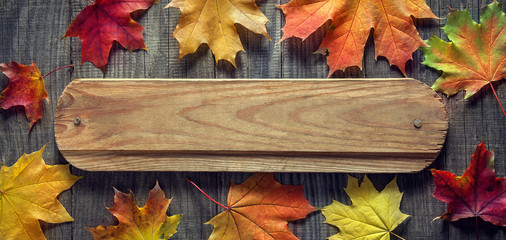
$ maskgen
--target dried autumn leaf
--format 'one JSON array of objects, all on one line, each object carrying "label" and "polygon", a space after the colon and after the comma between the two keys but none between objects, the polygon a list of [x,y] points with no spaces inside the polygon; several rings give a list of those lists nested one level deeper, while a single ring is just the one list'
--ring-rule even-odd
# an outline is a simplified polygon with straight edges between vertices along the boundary
[{"label": "dried autumn leaf", "polygon": [[470,165],[464,174],[460,177],[446,171],[437,170],[433,169],[431,170],[436,186],[434,197],[444,202],[448,203],[448,211],[439,218],[450,221],[455,221],[462,218],[475,217],[480,217],[484,220],[499,226],[506,226],[506,177],[500,178],[496,178],[494,170],[494,157],[493,153],[487,150],[483,141],[477,147],[474,154],[472,155]]},{"label": "dried autumn leaf", "polygon": [[156,2],[152,0],[96,0],[95,3],[83,9],[71,23],[66,33],[63,38],[70,37],[79,37],[82,41],[81,60],[81,64],[86,61],[90,61],[98,68],[105,72],[105,67],[108,61],[110,51],[112,47],[113,41],[117,41],[125,48],[131,51],[139,49],[147,50],[143,40],[142,33],[144,29],[141,25],[132,19],[130,14],[135,11],[146,10]]},{"label": "dried autumn leaf", "polygon": [[7,167],[0,162],[0,239],[15,239],[19,240],[28,239],[46,239],[40,226],[39,220],[50,223],[60,223],[74,220],[56,198],[61,192],[70,188],[80,177],[71,174],[69,170],[69,165],[60,165],[50,166],[46,165],[42,157],[45,146],[40,150],[30,154],[24,154],[13,166]]},{"label": "dried autumn leaf", "polygon": [[358,179],[348,176],[348,186],[344,189],[351,199],[352,205],[348,206],[334,200],[332,204],[323,208],[322,212],[326,219],[325,223],[333,225],[340,229],[339,233],[330,237],[329,240],[346,239],[380,239],[385,240],[390,239],[390,233],[396,236],[392,231],[409,216],[402,213],[399,209],[401,200],[403,195],[399,190],[395,179],[388,184],[381,192],[377,191],[370,180],[366,176],[359,187]]},{"label": "dried autumn leaf", "polygon": [[279,7],[283,10],[286,18],[286,23],[283,29],[284,34],[282,40],[292,37],[297,37],[304,40],[329,20],[333,23],[321,44],[318,52],[323,53],[328,49],[329,53],[327,60],[330,69],[329,76],[337,70],[343,70],[349,66],[358,66],[361,70],[365,44],[372,28],[375,47],[375,57],[384,56],[388,59],[391,65],[396,65],[405,76],[405,63],[412,58],[412,53],[421,46],[425,46],[416,29],[412,18],[437,18],[423,0],[365,0],[359,1],[345,0],[317,0],[313,1],[301,0],[293,0],[288,3]]},{"label": "dried autumn leaf", "polygon": [[301,185],[282,185],[275,180],[273,174],[263,173],[257,173],[252,176],[239,185],[231,184],[228,196],[227,206],[220,205],[227,210],[212,218],[207,224],[212,224],[214,229],[209,239],[231,240],[246,239],[274,239],[278,240],[297,239],[290,231],[287,225],[287,221],[291,221],[299,219],[305,218],[307,214],[317,210],[303,197],[303,189]]},{"label": "dried autumn leaf", "polygon": [[257,34],[261,34],[270,39],[265,27],[265,24],[268,20],[257,7],[254,0],[219,0],[215,1],[207,0],[172,0],[165,8],[173,7],[179,9],[182,15],[172,35],[178,40],[180,46],[179,55],[179,59],[188,54],[194,53],[201,44],[207,43],[209,47],[215,56],[216,62],[223,59],[231,63],[236,67],[235,60],[237,52],[244,51],[235,24],[239,24]]},{"label": "dried autumn leaf", "polygon": [[425,55],[425,60],[423,64],[443,71],[442,76],[438,78],[432,87],[434,90],[445,93],[448,97],[462,90],[466,91],[465,98],[470,97],[487,84],[505,78],[506,74],[506,34],[504,34],[506,23],[506,17],[504,12],[502,12],[502,4],[495,1],[485,7],[481,15],[481,24],[474,22],[469,14],[468,10],[458,11],[453,9],[448,15],[447,20],[447,24],[442,28],[451,42],[446,42],[434,36],[433,36],[425,42],[430,46],[421,48]]},{"label": "dried autumn leaf", "polygon": [[4,109],[8,109],[15,106],[24,106],[26,116],[30,124],[30,129],[37,120],[41,118],[43,113],[42,102],[44,99],[48,99],[48,96],[44,86],[44,81],[39,70],[34,62],[30,65],[23,65],[13,61],[10,63],[0,63],[0,69],[9,79],[9,84],[5,90],[0,94],[0,106]]},{"label": "dried autumn leaf", "polygon": [[171,200],[166,198],[164,193],[160,188],[157,182],[154,188],[150,191],[147,203],[144,207],[139,208],[136,203],[132,192],[125,194],[115,189],[114,206],[108,209],[118,220],[120,224],[113,226],[101,226],[94,228],[87,228],[92,234],[95,239],[116,239],[120,240],[139,239],[168,239],[177,232],[176,229],[182,217],[182,214],[175,215],[168,217],[166,213]]}]

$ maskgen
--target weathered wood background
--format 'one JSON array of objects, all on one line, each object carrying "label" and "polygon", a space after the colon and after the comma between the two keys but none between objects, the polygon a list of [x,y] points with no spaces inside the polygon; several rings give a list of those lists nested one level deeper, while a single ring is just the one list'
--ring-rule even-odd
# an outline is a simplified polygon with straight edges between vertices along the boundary
[{"label": "weathered wood background", "polygon": [[[206,46],[202,46],[195,54],[185,57],[178,63],[178,42],[170,36],[181,14],[175,9],[163,9],[169,0],[161,0],[138,20],[145,27],[144,38],[149,51],[136,51],[132,53],[116,45],[111,54],[105,77],[110,78],[326,78],[328,71],[324,56],[314,53],[326,31],[321,29],[304,41],[292,38],[278,44],[284,22],[282,12],[274,6],[288,2],[259,0],[257,4],[270,21],[267,26],[272,42],[239,26],[240,35],[246,51],[238,54],[236,70],[231,64],[223,62],[215,63],[213,56]],[[10,166],[24,153],[36,151],[47,143],[44,159],[50,164],[66,164],[55,145],[53,123],[57,100],[67,84],[75,78],[99,78],[105,76],[89,62],[80,66],[81,41],[77,38],[61,39],[73,18],[86,6],[91,3],[87,0],[0,0],[0,62],[16,61],[25,65],[35,61],[43,74],[61,66],[73,63],[77,66],[72,70],[63,70],[48,76],[45,80],[50,102],[44,104],[44,117],[35,124],[31,132],[27,134],[29,125],[21,108],[0,111],[0,157],[3,163]],[[104,208],[113,204],[114,187],[125,192],[132,189],[140,206],[144,205],[149,191],[158,180],[168,197],[174,197],[168,214],[184,213],[184,217],[173,239],[206,239],[212,231],[212,226],[203,224],[222,210],[186,182],[185,178],[191,178],[220,202],[225,202],[230,181],[243,182],[251,173],[201,172],[89,172],[71,168],[72,173],[85,177],[68,190],[60,195],[59,199],[74,218],[74,222],[59,224],[41,223],[48,239],[91,239],[91,235],[84,227],[115,224],[117,220]],[[430,167],[462,174],[468,165],[475,146],[484,138],[489,149],[494,149],[497,176],[506,176],[506,122],[489,88],[485,88],[474,97],[463,101],[463,92],[445,101],[450,115],[450,126],[445,146],[440,155]],[[451,223],[433,219],[446,211],[446,205],[432,197],[434,186],[430,172],[424,170],[418,173],[398,175],[399,188],[405,193],[400,210],[412,216],[395,231],[406,239],[476,239],[474,218]],[[318,207],[327,206],[333,199],[350,203],[343,189],[346,185],[346,174],[298,173],[284,173],[274,175],[282,184],[304,184],[305,195],[311,204]],[[447,22],[444,18],[449,11],[448,6],[459,9],[468,8],[475,21],[479,20],[480,8],[491,1],[428,0],[428,4],[441,20],[415,20],[422,38],[427,40],[432,34],[447,39],[440,28]],[[351,67],[344,72],[336,73],[331,77],[402,77],[399,69],[390,66],[385,58],[374,59],[374,47],[369,40],[365,53],[363,72]],[[337,228],[322,223],[324,219],[320,212],[315,212],[306,219],[289,223],[290,229],[301,239],[324,239],[337,232]],[[424,59],[421,51],[416,51],[406,67],[407,75],[430,85],[441,74],[419,63]],[[500,228],[479,220],[480,239],[506,239],[506,228]],[[375,174],[370,176],[378,189],[395,177],[390,174]],[[502,101],[506,103],[506,86],[498,82],[496,89]],[[0,89],[5,89],[9,80],[1,74]]]}]

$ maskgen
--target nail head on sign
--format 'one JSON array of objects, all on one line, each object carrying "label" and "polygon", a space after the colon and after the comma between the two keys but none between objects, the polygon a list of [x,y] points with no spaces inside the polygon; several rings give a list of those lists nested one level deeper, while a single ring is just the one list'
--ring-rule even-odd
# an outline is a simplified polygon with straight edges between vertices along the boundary
[{"label": "nail head on sign", "polygon": [[81,119],[79,117],[75,117],[73,121],[74,125],[76,125],[76,126],[80,124],[81,123]]},{"label": "nail head on sign", "polygon": [[422,120],[420,119],[416,119],[413,121],[413,125],[417,128],[421,128],[423,123],[422,124]]}]

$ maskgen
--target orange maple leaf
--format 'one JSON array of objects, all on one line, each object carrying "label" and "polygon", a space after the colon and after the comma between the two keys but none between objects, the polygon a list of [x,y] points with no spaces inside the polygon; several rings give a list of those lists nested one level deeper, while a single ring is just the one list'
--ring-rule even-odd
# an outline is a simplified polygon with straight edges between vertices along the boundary
[{"label": "orange maple leaf", "polygon": [[113,226],[101,226],[94,228],[87,228],[92,234],[95,239],[116,239],[120,240],[137,239],[162,239],[168,239],[177,232],[176,229],[182,217],[182,214],[175,215],[168,217],[166,213],[171,200],[166,198],[164,193],[159,186],[157,182],[154,188],[150,191],[147,203],[145,207],[139,208],[136,203],[132,192],[125,194],[115,189],[114,206],[108,209],[118,220],[120,224]]},{"label": "orange maple leaf", "polygon": [[[311,206],[307,200],[303,197],[303,189],[301,185],[282,185],[275,180],[273,174],[263,173],[255,174],[239,185],[231,184],[226,207],[212,200],[227,210],[212,218],[207,224],[212,224],[214,228],[209,240],[220,239],[234,240],[245,239],[275,239],[279,240],[298,239],[290,231],[287,225],[287,221],[293,221],[299,219],[305,218],[307,214],[317,210],[316,208]],[[201,191],[194,183],[189,181]]]},{"label": "orange maple leaf", "polygon": [[83,43],[81,53],[81,64],[86,61],[90,61],[104,72],[112,46],[114,40],[130,51],[141,49],[147,50],[142,35],[143,27],[131,18],[131,13],[140,10],[147,10],[156,2],[152,0],[96,0],[92,5],[88,6],[81,11],[71,23],[66,33],[63,38],[70,37],[79,37]]},{"label": "orange maple leaf", "polygon": [[30,124],[29,131],[36,121],[41,118],[43,113],[42,102],[44,99],[48,100],[48,95],[44,86],[44,81],[39,70],[34,62],[30,65],[23,65],[13,61],[10,63],[0,63],[0,70],[10,79],[9,84],[5,90],[0,94],[0,107],[4,109],[8,109],[15,106],[24,106],[26,116]]},{"label": "orange maple leaf", "polygon": [[321,26],[328,21],[332,21],[332,25],[323,40],[317,52],[324,53],[328,48],[329,54],[327,61],[330,69],[329,78],[336,70],[343,70],[349,66],[357,66],[361,69],[365,46],[371,30],[374,29],[373,34],[375,45],[375,57],[384,56],[388,59],[391,65],[396,65],[405,75],[405,63],[412,58],[412,53],[421,46],[426,46],[415,28],[412,17],[417,18],[437,18],[423,0],[317,0],[313,1],[301,0],[293,0],[280,7],[286,16],[286,24],[282,29],[284,33],[282,40],[292,37],[297,37],[304,40]]},{"label": "orange maple leaf", "polygon": [[265,24],[268,20],[257,7],[254,0],[219,0],[215,1],[205,0],[173,0],[164,8],[174,7],[179,9],[182,15],[174,31],[173,35],[178,41],[180,46],[179,55],[179,59],[188,54],[194,53],[201,44],[207,43],[215,56],[216,62],[222,59],[231,62],[236,68],[235,59],[237,52],[244,51],[235,24],[239,24],[256,33],[261,34],[270,39],[265,27]]}]

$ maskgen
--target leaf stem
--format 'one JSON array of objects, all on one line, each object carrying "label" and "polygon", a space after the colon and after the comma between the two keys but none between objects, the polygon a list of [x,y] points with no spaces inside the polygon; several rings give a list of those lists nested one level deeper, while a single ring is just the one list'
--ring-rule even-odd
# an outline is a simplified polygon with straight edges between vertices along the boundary
[{"label": "leaf stem", "polygon": [[393,232],[390,232],[391,234],[402,240],[407,240],[398,235]]},{"label": "leaf stem", "polygon": [[70,65],[64,66],[56,69],[41,77],[44,78],[49,75],[55,72],[56,71],[66,68],[73,67],[75,66],[72,64]]},{"label": "leaf stem", "polygon": [[500,107],[505,117],[506,117],[506,113],[499,99],[493,86],[492,82],[491,81],[489,84],[494,94],[496,99],[499,104]]},{"label": "leaf stem", "polygon": [[212,198],[207,194],[199,187],[193,182],[189,179],[187,178],[186,180],[195,187],[204,195],[209,199],[218,205],[222,207],[227,210],[229,210],[229,208],[223,205]]},{"label": "leaf stem", "polygon": [[475,216],[475,222],[476,228],[477,240],[479,240],[479,233],[478,222],[478,218],[479,217]]}]

